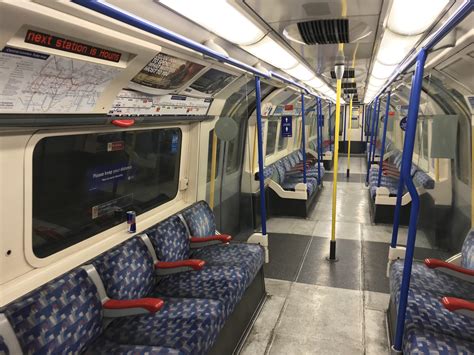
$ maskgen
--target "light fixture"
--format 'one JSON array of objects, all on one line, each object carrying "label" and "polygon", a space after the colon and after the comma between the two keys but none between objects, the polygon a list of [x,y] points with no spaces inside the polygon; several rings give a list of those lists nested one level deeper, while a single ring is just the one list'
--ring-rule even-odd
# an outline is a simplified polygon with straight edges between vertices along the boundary
[{"label": "light fixture", "polygon": [[253,45],[245,46],[241,46],[242,48],[258,58],[276,67],[284,70],[295,67],[298,63],[297,59],[283,47],[271,38],[268,35],[261,40]]},{"label": "light fixture", "polygon": [[385,78],[380,79],[373,76],[371,76],[368,82],[369,83],[368,86],[383,86],[381,85],[385,84],[386,80]]},{"label": "light fixture", "polygon": [[310,80],[306,81],[306,84],[316,89],[318,89],[325,86],[326,84],[320,79],[316,77]]},{"label": "light fixture", "polygon": [[258,42],[264,36],[264,32],[245,15],[227,1],[223,0],[194,0],[190,1],[186,0],[160,0],[161,3],[173,10],[202,26],[219,36],[229,41],[239,45],[246,45]]},{"label": "light fixture", "polygon": [[420,36],[409,36],[399,35],[393,32],[389,29],[386,29],[384,33],[378,50],[377,59],[379,62],[385,65],[395,65],[401,62],[415,46],[416,42],[419,40]]},{"label": "light fixture", "polygon": [[388,19],[387,25],[389,29],[398,34],[403,35],[417,35],[422,33],[430,27],[449,2],[449,0],[393,0]]},{"label": "light fixture", "polygon": [[371,73],[373,77],[380,79],[385,79],[389,78],[391,74],[392,74],[396,67],[396,65],[386,65],[382,64],[376,60],[375,61]]},{"label": "light fixture", "polygon": [[287,73],[301,81],[308,81],[314,78],[315,74],[305,66],[302,64],[297,64],[295,67],[288,69],[285,70]]}]

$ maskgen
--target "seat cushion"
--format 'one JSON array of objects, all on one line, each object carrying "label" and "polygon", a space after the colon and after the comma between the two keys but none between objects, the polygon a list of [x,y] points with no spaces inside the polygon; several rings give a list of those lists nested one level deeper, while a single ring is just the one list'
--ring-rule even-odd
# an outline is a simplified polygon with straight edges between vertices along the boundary
[{"label": "seat cushion", "polygon": [[216,227],[214,215],[208,204],[204,201],[200,201],[185,209],[182,214],[188,226],[191,236],[197,237],[201,237],[213,235],[216,233]]},{"label": "seat cushion", "polygon": [[89,347],[85,353],[87,355],[136,355],[140,354],[147,355],[184,355],[187,354],[176,349],[168,348],[160,346],[127,345],[121,344],[108,340],[104,338],[99,338],[96,342]]},{"label": "seat cushion", "polygon": [[144,232],[150,239],[154,248],[158,260],[163,261],[176,261],[188,259],[190,251],[188,231],[184,223],[179,216],[172,216],[167,219],[151,227]]},{"label": "seat cushion", "polygon": [[181,354],[206,354],[212,346],[225,322],[225,313],[223,304],[216,300],[196,299],[164,298],[165,303],[162,309],[155,314],[118,318],[111,322],[104,331],[103,337],[111,341],[121,344],[137,344],[170,349],[179,349]]},{"label": "seat cushion", "polygon": [[0,334],[0,354],[4,355],[8,355],[10,352],[8,347],[3,337]]},{"label": "seat cushion", "polygon": [[155,285],[154,262],[146,246],[139,237],[134,237],[127,241],[99,256],[92,261],[103,282],[108,297],[119,300],[133,299],[145,297],[151,292]]},{"label": "seat cushion", "polygon": [[196,271],[191,271],[174,274],[160,278],[154,290],[150,296],[155,297],[201,298],[219,300],[224,304],[226,317],[233,311],[245,291],[246,287],[249,283],[250,274],[244,268],[233,266],[205,266],[202,270]]},{"label": "seat cushion", "polygon": [[206,265],[212,266],[231,265],[244,266],[249,272],[250,276],[249,280],[251,282],[264,263],[264,259],[265,257],[263,249],[260,245],[255,244],[237,243],[232,243],[227,245],[218,245],[206,247],[195,250],[192,254],[192,258],[204,260],[206,261]]},{"label": "seat cushion", "polygon": [[[457,338],[472,341],[474,334],[474,318],[447,310],[443,305],[441,301],[442,297],[436,294],[411,286],[408,295],[408,304],[406,312],[405,327],[405,331],[414,327],[426,330],[440,333]],[[395,295],[395,304],[398,311],[399,301],[399,291]]]},{"label": "seat cushion", "polygon": [[73,354],[80,353],[98,337],[101,332],[102,322],[102,311],[101,302],[96,287],[83,269],[76,269],[56,279],[55,279],[8,305],[0,311],[5,314],[12,327],[25,354]]},{"label": "seat cushion", "polygon": [[442,333],[435,332],[421,328],[414,327],[405,331],[403,350],[404,354],[421,354],[425,355],[440,354],[461,354],[466,355],[474,353],[474,341],[470,341],[456,338]]},{"label": "seat cushion", "polygon": [[[474,299],[474,284],[467,281],[450,276],[438,270],[427,268],[424,263],[418,262],[414,262],[412,265],[412,270],[410,282],[411,287],[428,291],[433,293],[441,297],[448,296],[469,299]],[[399,293],[400,287],[402,281],[404,262],[403,260],[398,260],[391,264],[390,275],[390,288],[392,297],[399,297],[395,293]]]}]

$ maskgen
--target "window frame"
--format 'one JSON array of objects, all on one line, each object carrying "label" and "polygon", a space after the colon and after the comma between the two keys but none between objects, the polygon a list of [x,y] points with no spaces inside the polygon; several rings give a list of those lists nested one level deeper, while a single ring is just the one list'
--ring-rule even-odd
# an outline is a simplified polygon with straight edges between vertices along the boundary
[{"label": "window frame", "polygon": [[[44,267],[67,256],[75,257],[74,254],[84,249],[102,241],[110,241],[111,246],[128,239],[156,223],[157,214],[165,213],[175,208],[178,202],[183,201],[183,192],[180,188],[180,183],[183,179],[187,171],[189,144],[189,135],[190,125],[186,125],[170,124],[171,125],[141,126],[125,129],[103,128],[80,129],[74,130],[40,130],[34,133],[30,138],[25,148],[24,171],[24,217],[23,221],[24,237],[24,251],[27,262],[34,267]],[[179,159],[178,187],[176,195],[173,199],[148,211],[137,216],[138,224],[137,233],[133,235],[127,232],[127,225],[126,221],[103,231],[46,257],[42,258],[37,257],[33,250],[33,157],[35,148],[42,139],[50,137],[79,135],[82,134],[113,133],[125,131],[137,131],[161,129],[167,128],[177,128],[181,130],[181,155]]]}]

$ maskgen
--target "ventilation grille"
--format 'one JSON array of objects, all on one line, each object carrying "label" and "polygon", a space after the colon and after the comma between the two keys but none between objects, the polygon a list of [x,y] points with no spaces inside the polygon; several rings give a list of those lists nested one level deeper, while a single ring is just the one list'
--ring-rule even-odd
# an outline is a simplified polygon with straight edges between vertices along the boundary
[{"label": "ventilation grille", "polygon": [[344,89],[344,93],[347,94],[355,94],[357,93],[357,89],[355,88],[352,88],[348,89]]},{"label": "ventilation grille", "polygon": [[354,82],[343,82],[341,87],[343,88],[341,89],[349,89],[356,88],[356,83]]},{"label": "ventilation grille", "polygon": [[[355,73],[354,68],[345,68],[343,76],[343,78],[352,79],[350,78],[355,78]],[[334,70],[331,70],[331,77],[334,79],[336,79],[336,76]]]},{"label": "ventilation grille", "polygon": [[349,43],[349,19],[331,19],[329,20],[316,20],[301,22],[297,24],[299,32],[303,41],[308,45],[321,44],[326,44]]}]

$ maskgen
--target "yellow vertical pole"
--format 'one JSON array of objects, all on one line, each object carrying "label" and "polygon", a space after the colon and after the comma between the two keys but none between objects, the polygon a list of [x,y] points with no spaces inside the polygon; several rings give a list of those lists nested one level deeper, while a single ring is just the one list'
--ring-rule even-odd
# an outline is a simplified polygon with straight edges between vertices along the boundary
[{"label": "yellow vertical pole", "polygon": [[349,177],[350,175],[350,164],[351,144],[351,139],[352,119],[352,110],[353,96],[351,93],[350,97],[349,112],[348,118],[349,117],[348,139],[348,159],[346,176]]},{"label": "yellow vertical pole", "polygon": [[[334,160],[333,179],[332,202],[332,224],[330,246],[330,252],[328,260],[332,261],[336,261],[336,211],[337,187],[338,165],[339,141],[339,137],[336,138],[334,144]],[[341,101],[340,103],[342,79],[344,70],[343,44],[339,44],[339,52],[335,68],[337,80],[336,83],[336,101],[335,124],[335,132],[338,134],[340,126],[341,106]]]},{"label": "yellow vertical pole", "polygon": [[210,199],[209,204],[211,209],[215,208],[214,207],[215,193],[215,180],[216,176],[217,154],[217,136],[214,129],[213,135],[212,146],[211,166],[210,189]]}]

